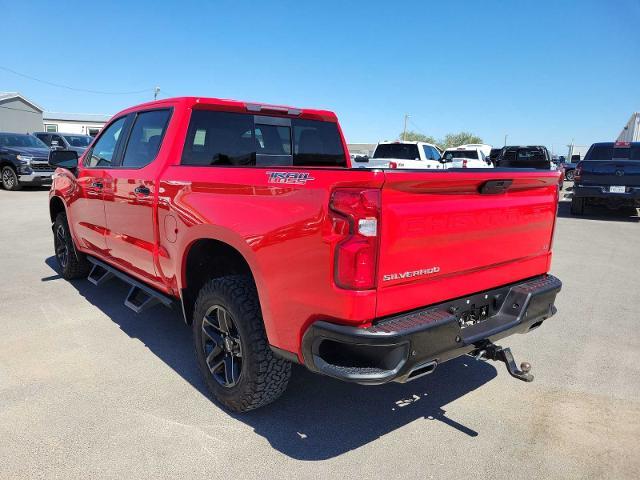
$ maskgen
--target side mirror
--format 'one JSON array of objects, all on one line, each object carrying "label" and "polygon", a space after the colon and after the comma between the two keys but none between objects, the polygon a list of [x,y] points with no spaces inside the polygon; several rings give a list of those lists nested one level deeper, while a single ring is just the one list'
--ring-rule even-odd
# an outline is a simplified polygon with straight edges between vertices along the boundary
[{"label": "side mirror", "polygon": [[70,150],[61,150],[58,149],[50,151],[48,161],[50,165],[57,167],[65,168],[71,170],[77,168],[78,164],[78,156],[76,151]]}]

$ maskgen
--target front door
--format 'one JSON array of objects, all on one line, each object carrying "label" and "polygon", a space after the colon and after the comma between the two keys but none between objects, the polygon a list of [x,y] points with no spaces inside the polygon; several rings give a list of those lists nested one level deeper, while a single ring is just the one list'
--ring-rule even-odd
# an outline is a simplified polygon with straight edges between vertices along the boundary
[{"label": "front door", "polygon": [[104,184],[104,202],[107,226],[109,231],[107,243],[112,260],[131,273],[161,287],[154,263],[157,241],[153,212],[156,203],[158,167],[162,162],[156,161],[170,114],[169,108],[135,113],[127,138],[123,143],[118,167],[106,172]]},{"label": "front door", "polygon": [[74,199],[70,204],[69,208],[71,211],[69,217],[73,222],[71,226],[80,245],[82,247],[103,256],[108,256],[106,240],[107,233],[103,196],[105,172],[112,168],[118,145],[125,126],[126,116],[113,121],[89,151],[84,155],[82,164],[78,168],[78,175],[77,180],[78,190]]}]

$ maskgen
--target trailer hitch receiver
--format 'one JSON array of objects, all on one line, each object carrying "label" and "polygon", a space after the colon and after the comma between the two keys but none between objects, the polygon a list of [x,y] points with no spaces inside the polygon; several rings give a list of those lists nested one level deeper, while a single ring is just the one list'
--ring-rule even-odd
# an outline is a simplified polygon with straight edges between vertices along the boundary
[{"label": "trailer hitch receiver", "polygon": [[510,375],[520,380],[527,382],[533,382],[534,376],[530,373],[531,365],[527,362],[523,362],[520,364],[520,368],[517,368],[516,363],[510,348],[505,348],[491,343],[491,344],[478,349],[472,353],[478,361],[484,358],[495,361],[500,361],[505,364]]}]

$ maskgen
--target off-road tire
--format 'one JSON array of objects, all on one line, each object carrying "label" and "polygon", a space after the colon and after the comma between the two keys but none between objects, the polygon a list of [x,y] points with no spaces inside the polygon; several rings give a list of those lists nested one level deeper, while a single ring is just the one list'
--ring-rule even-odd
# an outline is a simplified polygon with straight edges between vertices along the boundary
[{"label": "off-road tire", "polygon": [[584,198],[579,197],[579,198],[573,197],[571,203],[571,208],[570,210],[572,215],[576,216],[580,216],[584,214],[584,202],[585,204]]},{"label": "off-road tire", "polygon": [[[285,392],[291,373],[291,363],[275,356],[269,346],[266,335],[256,288],[249,276],[237,275],[218,278],[209,281],[201,289],[196,300],[192,325],[194,345],[197,362],[208,389],[216,400],[227,408],[235,412],[246,412],[264,406],[278,399]],[[219,383],[209,369],[206,359],[202,328],[205,316],[210,309],[215,306],[223,307],[231,316],[241,344],[242,361],[239,379],[233,386],[224,386]]]},{"label": "off-road tire", "polygon": [[17,173],[13,167],[9,166],[3,166],[0,172],[0,181],[4,189],[12,191],[16,191],[22,188],[19,182]]},{"label": "off-road tire", "polygon": [[[68,225],[66,214],[61,212],[57,215],[53,226],[54,242],[54,252],[63,277],[68,280],[88,277],[91,268],[91,264],[83,253],[77,251],[74,244]],[[60,248],[63,244],[66,248],[66,261],[61,260]],[[59,233],[63,233],[62,237]]]}]

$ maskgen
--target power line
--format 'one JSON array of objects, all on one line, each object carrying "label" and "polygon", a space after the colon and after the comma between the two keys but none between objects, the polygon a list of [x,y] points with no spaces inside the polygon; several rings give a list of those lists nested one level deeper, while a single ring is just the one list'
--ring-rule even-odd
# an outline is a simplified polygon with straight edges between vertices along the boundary
[{"label": "power line", "polygon": [[41,79],[22,73],[16,71],[12,69],[0,65],[0,69],[14,74],[21,77],[25,78],[48,85],[73,91],[96,94],[113,95],[124,95],[146,93],[154,90],[152,88],[146,88],[142,90],[132,91],[116,92],[102,91],[78,88],[56,83]]}]

